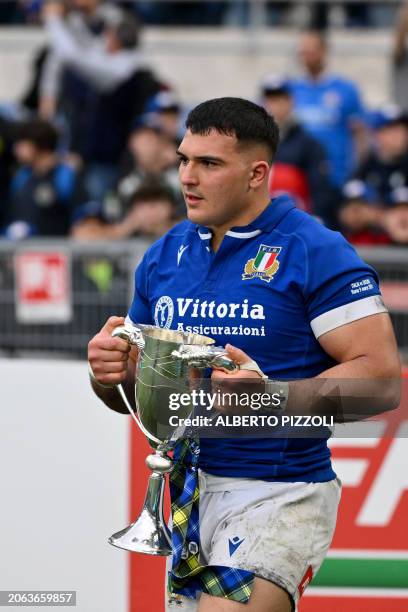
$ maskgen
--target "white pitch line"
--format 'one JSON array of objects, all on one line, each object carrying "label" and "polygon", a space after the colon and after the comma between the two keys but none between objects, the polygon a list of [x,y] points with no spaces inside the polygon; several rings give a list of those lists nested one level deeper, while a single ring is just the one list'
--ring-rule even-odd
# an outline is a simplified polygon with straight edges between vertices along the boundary
[{"label": "white pitch line", "polygon": [[408,559],[408,551],[380,550],[371,550],[363,549],[365,550],[351,549],[334,549],[328,551],[327,557],[332,558],[347,558],[376,559],[396,559],[394,560]]}]

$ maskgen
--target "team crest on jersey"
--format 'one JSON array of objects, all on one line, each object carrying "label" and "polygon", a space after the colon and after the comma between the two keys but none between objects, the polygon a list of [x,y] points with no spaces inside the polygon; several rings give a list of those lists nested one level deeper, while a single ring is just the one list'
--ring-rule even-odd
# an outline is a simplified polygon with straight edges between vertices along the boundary
[{"label": "team crest on jersey", "polygon": [[255,258],[248,260],[245,265],[244,272],[241,279],[246,280],[256,278],[260,278],[266,282],[270,282],[279,269],[280,263],[277,258],[281,251],[281,247],[265,245],[261,244]]},{"label": "team crest on jersey", "polygon": [[155,307],[154,316],[154,321],[156,326],[167,329],[170,328],[173,319],[174,313],[174,304],[172,298],[169,296],[161,296],[157,302]]}]

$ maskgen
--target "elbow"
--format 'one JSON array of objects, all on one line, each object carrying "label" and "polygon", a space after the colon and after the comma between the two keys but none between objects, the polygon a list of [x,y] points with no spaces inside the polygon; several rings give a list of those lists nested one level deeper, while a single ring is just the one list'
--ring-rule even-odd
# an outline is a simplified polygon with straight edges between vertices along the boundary
[{"label": "elbow", "polygon": [[398,351],[395,351],[393,358],[390,359],[390,367],[391,371],[389,375],[388,388],[388,400],[390,405],[389,410],[393,410],[399,407],[401,401],[402,385],[401,366],[401,362],[399,356]]},{"label": "elbow", "polygon": [[389,379],[385,382],[384,396],[383,398],[384,404],[384,411],[391,411],[396,409],[400,405],[401,399],[401,377]]},{"label": "elbow", "polygon": [[401,400],[401,366],[399,356],[397,351],[393,351],[389,355],[383,354],[381,358],[381,365],[377,361],[372,370],[373,378],[375,382],[372,388],[373,394],[376,398],[373,404],[377,404],[374,414],[378,414],[382,412],[388,412],[394,410],[399,407]]},{"label": "elbow", "polygon": [[377,374],[380,386],[380,395],[384,407],[383,411],[390,411],[396,409],[400,405],[401,397],[401,364],[398,351],[396,347],[391,350],[384,352],[381,357],[381,364],[379,365]]}]

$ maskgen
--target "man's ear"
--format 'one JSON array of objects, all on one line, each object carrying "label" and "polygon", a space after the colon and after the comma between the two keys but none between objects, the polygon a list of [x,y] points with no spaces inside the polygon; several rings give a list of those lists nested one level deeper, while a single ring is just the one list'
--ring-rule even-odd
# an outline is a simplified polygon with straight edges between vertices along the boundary
[{"label": "man's ear", "polygon": [[258,161],[254,162],[253,161],[251,170],[250,175],[249,187],[253,189],[259,188],[268,178],[270,170],[270,166],[267,162],[263,160]]}]

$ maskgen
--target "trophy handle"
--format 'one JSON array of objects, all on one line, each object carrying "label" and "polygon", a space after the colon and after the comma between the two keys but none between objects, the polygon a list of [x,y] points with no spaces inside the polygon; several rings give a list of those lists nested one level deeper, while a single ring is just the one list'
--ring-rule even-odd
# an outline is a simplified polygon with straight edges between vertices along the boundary
[{"label": "trophy handle", "polygon": [[[141,329],[135,326],[123,325],[125,326],[119,326],[114,329],[112,333],[112,337],[119,337],[127,341],[131,345],[137,346],[140,349],[144,349],[145,343]],[[140,429],[148,439],[160,445],[164,442],[157,438],[147,430],[136,413],[128,400],[123,388],[122,384],[118,383],[116,386],[121,397],[127,409]]]},{"label": "trophy handle", "polygon": [[227,353],[224,348],[220,347],[207,346],[203,345],[181,345],[178,349],[173,351],[172,356],[177,359],[186,362],[191,366],[201,368],[209,367],[222,369],[230,372],[234,372],[240,369],[240,366],[227,356]]},{"label": "trophy handle", "polygon": [[143,349],[145,345],[142,330],[135,326],[123,325],[115,328],[112,333],[112,337],[119,337],[127,341],[131,345],[136,345],[139,349]]}]

